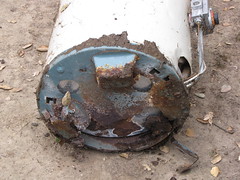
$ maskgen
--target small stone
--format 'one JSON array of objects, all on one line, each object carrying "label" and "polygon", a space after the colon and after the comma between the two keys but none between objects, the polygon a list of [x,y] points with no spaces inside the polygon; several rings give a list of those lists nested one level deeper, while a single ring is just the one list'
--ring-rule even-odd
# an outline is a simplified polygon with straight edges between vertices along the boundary
[{"label": "small stone", "polygon": [[230,85],[223,85],[221,88],[221,93],[225,93],[230,91],[232,89]]},{"label": "small stone", "polygon": [[36,123],[32,123],[31,125],[35,127],[36,127],[40,124]]},{"label": "small stone", "polygon": [[0,79],[0,83],[3,83],[5,81],[2,79]]},{"label": "small stone", "polygon": [[203,93],[194,93],[194,95],[202,99],[204,99],[205,98],[205,94]]},{"label": "small stone", "polygon": [[4,59],[0,59],[0,62],[1,64],[5,64],[5,60]]},{"label": "small stone", "polygon": [[50,133],[45,133],[44,135],[45,137],[49,137],[50,135]]},{"label": "small stone", "polygon": [[151,161],[152,165],[156,167],[159,163],[158,161],[152,161],[152,163]]}]

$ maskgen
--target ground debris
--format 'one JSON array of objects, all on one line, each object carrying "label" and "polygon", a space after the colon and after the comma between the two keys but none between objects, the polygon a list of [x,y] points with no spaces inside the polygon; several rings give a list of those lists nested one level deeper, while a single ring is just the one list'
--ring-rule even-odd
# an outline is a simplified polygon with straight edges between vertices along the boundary
[{"label": "ground debris", "polygon": [[157,165],[158,167],[159,162],[157,161],[152,161],[152,163],[151,161],[152,165],[156,167]]},{"label": "ground debris", "polygon": [[40,71],[35,71],[32,76],[35,77],[39,75],[40,73]]},{"label": "ground debris", "polygon": [[0,65],[0,70],[1,72],[4,68],[5,70],[6,65]]},{"label": "ground debris", "polygon": [[203,93],[194,93],[194,95],[202,99],[204,99],[205,98],[205,94]]},{"label": "ground debris", "polygon": [[5,64],[5,60],[4,59],[0,59],[0,64]]},{"label": "ground debris", "polygon": [[68,106],[71,102],[71,95],[69,91],[68,90],[62,99],[62,105],[64,106]]},{"label": "ground debris", "polygon": [[225,27],[231,26],[231,24],[229,23],[223,23],[222,25]]},{"label": "ground debris", "polygon": [[222,159],[221,155],[217,154],[216,154],[211,161],[211,163],[215,165],[215,164],[219,163]]},{"label": "ground debris", "polygon": [[13,88],[9,91],[15,93],[20,92],[24,89],[21,88]]},{"label": "ground debris", "polygon": [[15,20],[8,20],[6,21],[12,24],[16,24],[18,22]]},{"label": "ground debris", "polygon": [[187,128],[185,132],[185,135],[189,137],[195,137],[195,133],[193,129]]},{"label": "ground debris", "polygon": [[161,149],[159,150],[165,153],[169,153],[170,150],[168,146],[162,146],[158,149]]},{"label": "ground debris", "polygon": [[240,142],[236,142],[236,144],[240,149]]},{"label": "ground debris", "polygon": [[213,112],[209,112],[204,116],[203,120],[205,121],[209,121],[208,122],[211,126],[213,122],[214,113]]},{"label": "ground debris", "polygon": [[218,167],[216,166],[212,167],[212,168],[210,172],[212,176],[217,177],[219,175],[220,171]]},{"label": "ground debris", "polygon": [[36,127],[40,124],[34,122],[30,124],[33,126]]},{"label": "ground debris", "polygon": [[42,45],[43,46],[39,46],[37,49],[37,51],[42,52],[47,52],[48,50],[48,46]]},{"label": "ground debris", "polygon": [[32,47],[33,43],[30,43],[25,45],[21,48],[23,49],[27,49],[31,47]]},{"label": "ground debris", "polygon": [[6,85],[0,85],[0,89],[6,90],[10,90],[14,88],[13,87]]},{"label": "ground debris", "polygon": [[19,50],[17,54],[18,54],[19,57],[23,57],[25,55],[25,51],[21,50]]},{"label": "ground debris", "polygon": [[43,65],[43,63],[40,59],[38,62],[39,65]]},{"label": "ground debris", "polygon": [[65,11],[67,9],[70,4],[69,2],[69,4],[65,4],[61,7],[60,11],[61,13]]},{"label": "ground debris", "polygon": [[230,85],[223,85],[221,88],[221,93],[226,93],[230,91],[232,89]]},{"label": "ground debris", "polygon": [[196,120],[201,123],[205,124],[209,124],[212,125],[213,124],[213,120],[214,114],[213,112],[209,112],[203,117],[205,118],[197,118]]},{"label": "ground debris", "polygon": [[122,153],[118,155],[121,157],[127,159],[129,158],[129,154],[127,153]]},{"label": "ground debris", "polygon": [[226,42],[224,43],[227,45],[232,45],[234,43]]},{"label": "ground debris", "polygon": [[142,164],[142,166],[143,166],[145,171],[151,171],[151,170],[150,166],[146,164]]},{"label": "ground debris", "polygon": [[235,9],[235,7],[233,6],[231,6],[227,9],[230,10]]}]

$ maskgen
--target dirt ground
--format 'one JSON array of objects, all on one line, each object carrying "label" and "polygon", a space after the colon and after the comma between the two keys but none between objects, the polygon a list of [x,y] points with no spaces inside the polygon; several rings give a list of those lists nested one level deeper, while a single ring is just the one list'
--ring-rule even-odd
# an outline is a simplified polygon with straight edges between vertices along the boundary
[{"label": "dirt ground", "polygon": [[[190,95],[192,105],[190,115],[180,133],[174,136],[181,142],[197,153],[200,158],[195,167],[190,171],[184,174],[180,174],[175,170],[179,165],[189,162],[190,158],[179,151],[171,144],[166,144],[170,149],[170,153],[162,153],[158,147],[142,152],[129,153],[129,159],[121,158],[118,153],[104,153],[87,149],[74,149],[71,145],[58,143],[53,135],[46,134],[49,132],[39,117],[34,93],[39,82],[46,54],[38,52],[36,48],[42,45],[48,45],[54,23],[53,20],[58,8],[58,0],[2,0],[0,14],[0,61],[0,67],[7,66],[0,73],[0,85],[7,85],[18,89],[10,90],[0,90],[0,120],[1,124],[0,133],[0,179],[63,179],[110,180],[114,179],[121,180],[168,180],[172,177],[181,180],[215,179],[209,172],[214,165],[210,162],[214,153],[221,154],[222,160],[216,165],[221,171],[217,179],[227,179],[236,180],[240,179],[240,147],[235,143],[240,141],[240,98],[240,74],[240,0],[211,0],[213,9],[218,10],[221,23],[215,29],[215,33],[205,37],[205,56],[208,68],[201,80],[192,89]],[[225,128],[231,126],[235,129],[235,134],[228,134],[216,127],[199,123],[196,119],[201,118],[207,113],[212,111],[214,115],[213,122]],[[224,93],[220,92],[222,85],[231,85],[231,91]],[[186,137],[185,132],[187,128],[194,131],[194,137]],[[33,46],[22,52],[22,46],[33,42]],[[206,97],[202,99],[198,98],[193,93],[204,93]],[[149,171],[144,169],[144,164],[150,167]]]}]

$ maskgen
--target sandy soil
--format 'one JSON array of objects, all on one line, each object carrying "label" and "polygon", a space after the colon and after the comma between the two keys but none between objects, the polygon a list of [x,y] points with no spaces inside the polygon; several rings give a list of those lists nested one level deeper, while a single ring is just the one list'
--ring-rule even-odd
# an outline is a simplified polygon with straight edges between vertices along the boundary
[{"label": "sandy soil", "polygon": [[[179,174],[175,171],[178,165],[189,162],[190,158],[184,155],[168,142],[171,151],[166,154],[160,152],[159,147],[142,152],[130,153],[128,159],[122,158],[116,153],[105,153],[84,149],[74,149],[71,145],[57,143],[54,136],[47,134],[48,130],[39,118],[34,93],[41,77],[42,65],[45,60],[46,53],[38,53],[35,48],[41,45],[48,45],[54,22],[53,22],[58,6],[57,0],[2,0],[0,14],[0,60],[4,59],[5,63],[0,66],[6,65],[5,69],[0,71],[0,81],[5,80],[0,85],[8,85],[15,88],[23,88],[20,92],[4,90],[0,90],[0,120],[1,124],[0,135],[0,179],[86,179],[92,180],[96,179],[109,180],[113,179],[122,180],[132,180],[136,179],[145,180],[169,180],[172,176],[179,180],[204,179],[214,179],[210,172],[212,166],[211,161],[213,154],[217,152],[223,158],[217,165],[222,173],[215,179],[227,179],[235,180],[240,179],[240,162],[238,158],[240,154],[240,148],[235,144],[240,141],[240,99],[240,78],[239,74],[240,62],[240,0],[234,0],[227,2],[216,0],[211,1],[213,8],[219,11],[221,24],[215,28],[215,33],[205,37],[205,54],[208,70],[197,85],[193,87],[190,94],[192,106],[190,115],[180,133],[176,135],[177,139],[197,153],[200,159],[195,168],[185,174]],[[235,134],[228,134],[216,127],[199,123],[195,120],[211,111],[214,113],[214,122],[224,127],[233,126]],[[231,85],[232,90],[226,93],[221,93],[220,90],[223,84]],[[33,46],[25,50],[24,56],[20,57],[22,46],[33,42]],[[194,131],[195,137],[187,137],[184,132],[189,128]],[[202,99],[195,96],[195,92],[204,92],[206,97]],[[144,163],[150,167],[150,171],[144,170]]]}]

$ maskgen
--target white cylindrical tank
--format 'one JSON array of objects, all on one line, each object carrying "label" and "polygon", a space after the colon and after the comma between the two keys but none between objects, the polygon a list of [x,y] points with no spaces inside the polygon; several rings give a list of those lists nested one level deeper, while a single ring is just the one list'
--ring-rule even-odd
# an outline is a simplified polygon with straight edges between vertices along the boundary
[{"label": "white cylindrical tank", "polygon": [[146,41],[155,42],[159,50],[173,65],[178,72],[179,72],[178,60],[183,56],[191,66],[192,62],[191,49],[190,31],[189,27],[188,14],[190,4],[189,0],[122,0],[118,1],[114,0],[102,0],[98,1],[94,0],[61,0],[59,12],[52,35],[47,59],[47,63],[49,63],[58,55],[66,50],[82,43],[91,38],[99,38],[105,35],[116,34],[120,34],[123,32],[127,32],[129,41],[134,44],[142,44]]},{"label": "white cylindrical tank", "polygon": [[108,151],[141,150],[152,146],[164,140],[181,127],[189,113],[190,106],[187,91],[183,79],[190,76],[192,63],[190,30],[188,16],[190,1],[185,0],[61,0],[59,11],[53,31],[49,47],[46,64],[37,94],[38,108],[50,130],[58,136],[78,145],[85,145],[96,149]]}]

